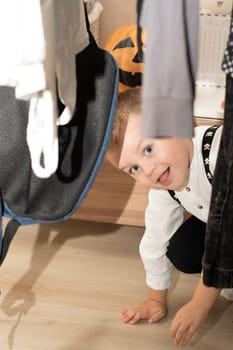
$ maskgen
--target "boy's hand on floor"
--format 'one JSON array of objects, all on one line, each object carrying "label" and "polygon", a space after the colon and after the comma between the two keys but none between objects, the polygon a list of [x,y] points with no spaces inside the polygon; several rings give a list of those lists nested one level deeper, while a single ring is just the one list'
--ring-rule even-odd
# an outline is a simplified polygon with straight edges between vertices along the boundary
[{"label": "boy's hand on floor", "polygon": [[125,323],[128,323],[133,325],[137,323],[139,321],[143,319],[147,319],[149,323],[153,323],[158,321],[166,316],[167,312],[167,307],[166,305],[154,300],[148,300],[138,305],[137,305],[125,308],[122,312],[121,315],[121,321]]},{"label": "boy's hand on floor", "polygon": [[171,333],[174,339],[174,343],[177,345],[181,344],[184,345],[188,344],[193,336],[199,328],[207,316],[210,310],[213,306],[221,290],[213,287],[208,287],[204,285],[201,277],[195,290],[192,300],[182,307],[177,313],[175,317],[172,322],[171,329]]},{"label": "boy's hand on floor", "polygon": [[203,308],[202,305],[199,305],[192,300],[182,307],[177,313],[175,317],[172,322],[171,329],[171,333],[173,338],[176,345],[187,345],[202,323],[208,314],[208,310]]}]

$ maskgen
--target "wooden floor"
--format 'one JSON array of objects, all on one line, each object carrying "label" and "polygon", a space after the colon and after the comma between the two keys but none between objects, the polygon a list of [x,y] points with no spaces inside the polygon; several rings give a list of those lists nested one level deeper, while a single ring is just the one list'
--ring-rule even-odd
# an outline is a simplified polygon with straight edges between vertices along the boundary
[{"label": "wooden floor", "polygon": [[[143,269],[138,253],[138,246],[142,233],[142,228],[130,227],[71,220],[65,223],[46,225],[37,225],[21,228],[0,271],[1,304],[0,309],[0,350],[7,350],[153,350],[170,350],[175,348],[169,333],[170,322],[178,308],[190,298],[198,276],[175,274],[176,283],[170,297],[170,311],[168,317],[159,323],[150,325],[145,322],[132,326],[119,322],[119,315],[122,308],[130,303],[143,300],[146,294]],[[190,346],[194,349],[228,350],[233,348],[233,305],[220,298],[199,334]]]}]

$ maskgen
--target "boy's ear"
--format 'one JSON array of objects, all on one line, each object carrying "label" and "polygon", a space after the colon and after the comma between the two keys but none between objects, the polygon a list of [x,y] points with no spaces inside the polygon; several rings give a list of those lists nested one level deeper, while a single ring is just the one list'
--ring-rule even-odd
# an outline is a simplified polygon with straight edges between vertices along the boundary
[{"label": "boy's ear", "polygon": [[105,159],[113,166],[118,169],[119,167],[118,168],[119,159],[119,155],[117,151],[118,150],[108,149],[105,155]]},{"label": "boy's ear", "polygon": [[112,150],[108,149],[105,155],[105,159],[109,162],[112,163],[112,162],[114,158],[114,153],[112,149],[110,149]]}]

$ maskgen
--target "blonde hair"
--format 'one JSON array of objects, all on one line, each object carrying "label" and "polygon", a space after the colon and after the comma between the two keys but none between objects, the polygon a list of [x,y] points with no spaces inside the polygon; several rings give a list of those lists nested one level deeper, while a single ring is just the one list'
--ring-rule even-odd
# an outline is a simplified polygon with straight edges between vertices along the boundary
[{"label": "blonde hair", "polygon": [[109,146],[109,150],[112,151],[118,149],[121,144],[122,140],[124,136],[124,132],[129,118],[130,113],[140,114],[141,96],[141,88],[133,88],[119,94],[118,96],[118,100],[114,123],[113,127],[112,134]]}]

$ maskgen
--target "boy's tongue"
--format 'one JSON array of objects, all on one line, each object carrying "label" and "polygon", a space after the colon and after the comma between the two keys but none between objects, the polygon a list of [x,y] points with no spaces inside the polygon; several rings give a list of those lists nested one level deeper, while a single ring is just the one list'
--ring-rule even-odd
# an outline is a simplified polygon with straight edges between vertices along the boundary
[{"label": "boy's tongue", "polygon": [[160,176],[159,181],[160,183],[164,185],[168,182],[169,174],[169,169],[170,168],[166,169],[164,173]]}]

